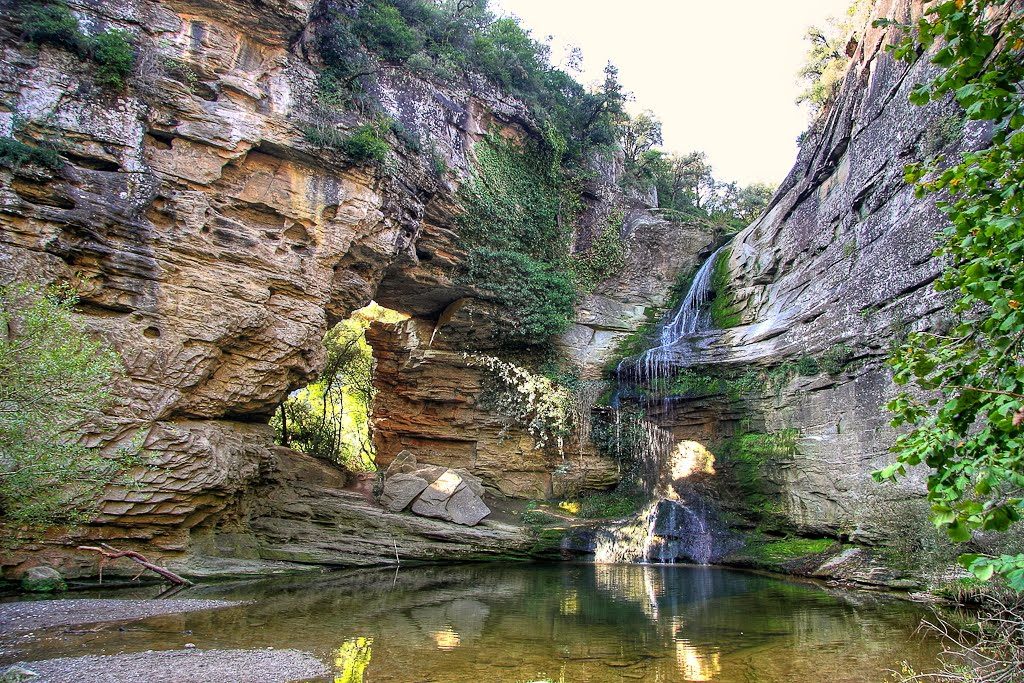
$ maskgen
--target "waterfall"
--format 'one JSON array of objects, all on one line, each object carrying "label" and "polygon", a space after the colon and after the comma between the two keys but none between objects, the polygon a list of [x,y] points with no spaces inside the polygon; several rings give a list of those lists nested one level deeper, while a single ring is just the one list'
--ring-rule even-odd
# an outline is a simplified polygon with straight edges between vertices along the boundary
[{"label": "waterfall", "polygon": [[[701,265],[679,307],[661,330],[659,345],[635,357],[623,360],[616,369],[617,386],[612,401],[616,454],[621,460],[623,439],[635,439],[632,456],[639,466],[640,484],[652,500],[635,517],[613,523],[595,533],[593,544],[596,563],[674,562],[679,557],[704,565],[722,554],[728,544],[717,537],[713,511],[697,490],[685,483],[686,477],[697,472],[713,473],[713,456],[699,445],[692,442],[677,443],[671,431],[655,423],[646,413],[625,412],[619,397],[627,386],[646,385],[646,401],[661,393],[663,384],[678,369],[685,366],[689,353],[685,343],[695,334],[711,330],[710,313],[706,310],[712,295],[712,276],[716,262],[724,247],[720,247]],[[671,414],[671,402],[665,397],[665,410]],[[633,392],[634,397],[645,396],[639,392]]]},{"label": "waterfall", "polygon": [[672,371],[684,364],[690,354],[681,342],[696,333],[711,330],[709,316],[705,309],[711,297],[712,292],[711,285],[714,268],[719,255],[725,247],[723,246],[714,251],[698,270],[686,294],[671,320],[664,325],[660,334],[659,345],[634,358],[627,358],[620,362],[616,372],[618,383],[647,383],[649,388],[656,389],[659,382],[671,376]]}]

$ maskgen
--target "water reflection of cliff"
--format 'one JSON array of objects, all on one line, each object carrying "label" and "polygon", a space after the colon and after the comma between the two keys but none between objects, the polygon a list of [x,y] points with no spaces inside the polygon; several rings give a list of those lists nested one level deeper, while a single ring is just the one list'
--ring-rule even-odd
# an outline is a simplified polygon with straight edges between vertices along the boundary
[{"label": "water reflection of cliff", "polygon": [[[207,587],[190,596],[253,599],[253,604],[221,611],[149,619],[119,632],[90,633],[90,652],[182,647],[185,641],[204,647],[286,647],[313,652],[335,665],[335,682],[352,683],[419,681],[507,681],[564,680],[576,683],[634,679],[650,681],[741,681],[756,673],[758,681],[822,680],[823,670],[864,671],[864,681],[882,680],[884,670],[921,646],[909,643],[920,612],[904,603],[858,604],[820,589],[742,573],[697,567],[576,565],[503,567],[481,565],[340,574],[322,580]],[[72,637],[50,644],[46,656],[81,653]]]}]

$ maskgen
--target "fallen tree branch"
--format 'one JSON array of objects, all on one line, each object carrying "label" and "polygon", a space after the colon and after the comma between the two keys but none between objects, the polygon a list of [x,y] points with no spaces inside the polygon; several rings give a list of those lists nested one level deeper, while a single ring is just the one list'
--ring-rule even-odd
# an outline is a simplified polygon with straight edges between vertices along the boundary
[{"label": "fallen tree branch", "polygon": [[78,550],[86,550],[100,553],[103,557],[100,561],[100,576],[102,581],[102,568],[107,561],[122,558],[127,558],[147,569],[154,572],[173,584],[180,586],[191,585],[191,582],[165,568],[161,567],[150,562],[140,553],[130,550],[118,550],[105,543],[100,543],[101,547],[91,546],[78,546]]}]

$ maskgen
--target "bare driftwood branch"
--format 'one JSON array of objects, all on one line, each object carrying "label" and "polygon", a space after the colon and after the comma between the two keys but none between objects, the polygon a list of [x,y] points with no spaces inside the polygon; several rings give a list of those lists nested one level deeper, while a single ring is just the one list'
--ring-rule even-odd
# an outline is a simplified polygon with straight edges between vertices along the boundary
[{"label": "bare driftwood branch", "polygon": [[179,586],[191,585],[191,582],[165,568],[159,566],[152,563],[140,553],[130,550],[118,550],[105,543],[100,543],[100,547],[92,546],[78,546],[78,550],[85,550],[100,553],[100,579],[102,583],[102,570],[106,562],[121,558],[127,558],[140,565],[146,570],[152,571],[173,584]]}]

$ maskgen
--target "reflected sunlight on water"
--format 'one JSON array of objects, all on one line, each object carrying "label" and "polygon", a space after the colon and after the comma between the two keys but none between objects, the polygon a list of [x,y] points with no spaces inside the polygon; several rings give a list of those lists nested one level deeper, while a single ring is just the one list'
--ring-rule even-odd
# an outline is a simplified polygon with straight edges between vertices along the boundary
[{"label": "reflected sunlight on water", "polygon": [[336,674],[333,683],[363,683],[366,669],[371,660],[373,638],[359,637],[346,640],[335,652],[334,660]]},{"label": "reflected sunlight on water", "polygon": [[452,650],[458,647],[461,643],[461,639],[458,633],[450,627],[444,630],[432,632],[432,636],[436,644],[437,650]]},{"label": "reflected sunlight on water", "polygon": [[711,681],[722,671],[720,660],[720,655],[719,651],[703,652],[684,640],[678,640],[676,644],[676,660],[680,673],[686,681],[702,682]]},{"label": "reflected sunlight on water", "polygon": [[332,683],[470,683],[552,681],[575,683],[651,682],[780,683],[811,681],[878,683],[904,659],[918,670],[934,662],[938,644],[914,633],[926,611],[917,605],[872,594],[838,590],[710,567],[562,564],[518,566],[477,565],[403,568],[397,573],[365,570],[332,574],[318,580],[291,579],[194,587],[187,596],[250,601],[237,607],[151,618],[127,626],[76,634],[62,630],[4,644],[0,664],[63,656],[182,649],[187,642],[205,649],[289,648],[312,654],[332,666]]}]

